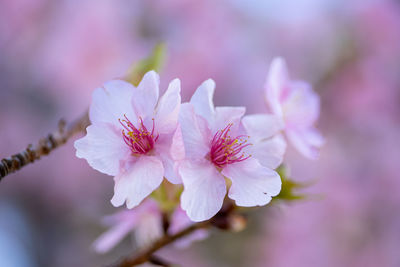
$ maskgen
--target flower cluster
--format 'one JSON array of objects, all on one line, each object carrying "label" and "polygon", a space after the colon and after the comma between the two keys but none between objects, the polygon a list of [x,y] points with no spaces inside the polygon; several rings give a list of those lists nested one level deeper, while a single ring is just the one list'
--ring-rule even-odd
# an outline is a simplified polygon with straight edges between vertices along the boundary
[{"label": "flower cluster", "polygon": [[[285,63],[282,59],[275,59],[272,63],[265,87],[266,102],[271,113],[245,115],[245,107],[214,107],[213,100],[215,85],[214,80],[208,80],[201,84],[187,103],[181,103],[180,90],[180,82],[177,78],[171,82],[163,95],[159,97],[159,75],[153,71],[147,72],[137,87],[123,80],[115,80],[105,83],[103,87],[95,90],[89,114],[92,123],[87,129],[87,135],[75,143],[77,157],[86,159],[90,166],[103,173],[114,176],[115,184],[113,197],[110,202],[115,206],[122,206],[125,202],[128,209],[137,208],[131,211],[124,211],[111,217],[112,229],[97,240],[95,246],[98,251],[103,252],[115,245],[120,239],[134,228],[147,230],[137,232],[137,238],[147,234],[157,237],[162,230],[162,212],[170,213],[172,219],[171,231],[177,231],[185,225],[210,219],[220,211],[226,195],[235,202],[236,206],[250,207],[267,205],[281,190],[281,179],[275,169],[282,163],[287,139],[303,154],[310,158],[316,158],[323,139],[314,127],[319,111],[319,99],[306,82],[290,81]],[[173,191],[178,193],[178,201],[173,209],[162,210],[155,200],[151,199],[152,193],[165,184],[183,189]],[[205,237],[204,233],[197,233],[199,239]],[[170,183],[163,182],[164,178]]]}]

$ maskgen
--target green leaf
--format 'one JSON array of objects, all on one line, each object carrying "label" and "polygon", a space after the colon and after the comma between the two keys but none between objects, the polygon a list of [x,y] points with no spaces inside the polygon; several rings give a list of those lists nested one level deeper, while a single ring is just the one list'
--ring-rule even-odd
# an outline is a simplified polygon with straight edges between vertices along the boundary
[{"label": "green leaf", "polygon": [[145,73],[149,71],[154,70],[159,73],[163,65],[166,55],[166,47],[164,43],[158,43],[154,48],[150,56],[140,61],[133,64],[127,74],[125,80],[131,83],[136,86],[140,83],[141,80]]}]

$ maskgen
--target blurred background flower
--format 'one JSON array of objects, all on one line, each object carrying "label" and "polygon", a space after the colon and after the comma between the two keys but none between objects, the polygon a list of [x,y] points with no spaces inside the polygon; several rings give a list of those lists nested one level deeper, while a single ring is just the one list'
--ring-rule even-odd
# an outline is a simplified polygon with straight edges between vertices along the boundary
[{"label": "blurred background flower", "polygon": [[[263,86],[271,59],[277,55],[285,58],[293,78],[309,81],[321,97],[321,116],[319,128],[327,141],[317,162],[308,161],[291,148],[287,154],[292,176],[299,181],[314,180],[315,184],[307,189],[307,194],[319,196],[311,199],[252,210],[247,230],[236,234],[214,232],[206,241],[197,243],[182,252],[173,247],[165,249],[159,254],[187,266],[400,266],[400,222],[399,166],[400,110],[400,2],[393,0],[298,0],[243,1],[235,0],[140,1],[4,0],[0,2],[0,158],[11,155],[55,128],[59,118],[74,119],[87,109],[92,90],[110,79],[123,76],[132,62],[147,56],[158,41],[165,41],[169,54],[161,76],[165,83],[176,77],[182,80],[183,100],[187,100],[201,82],[212,77],[217,83],[215,105],[246,105],[249,113],[264,112]],[[101,216],[115,212],[110,202],[113,180],[92,170],[84,161],[77,159],[71,142],[50,156],[4,179],[0,185],[0,266],[97,266],[106,264],[133,251],[128,240],[118,245],[112,253],[99,256],[90,249],[91,243],[105,229],[99,224]]]}]

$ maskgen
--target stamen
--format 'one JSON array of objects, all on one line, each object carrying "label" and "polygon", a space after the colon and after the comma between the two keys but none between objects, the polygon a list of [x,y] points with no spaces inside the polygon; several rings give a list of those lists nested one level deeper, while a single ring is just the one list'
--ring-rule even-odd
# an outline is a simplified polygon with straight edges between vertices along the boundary
[{"label": "stamen", "polygon": [[209,156],[211,161],[216,167],[222,168],[227,165],[232,163],[239,162],[243,161],[249,158],[251,155],[246,156],[242,150],[246,147],[252,145],[248,141],[249,136],[240,135],[235,138],[230,137],[229,133],[233,124],[229,123],[224,129],[217,132],[214,136],[211,143],[211,148]]},{"label": "stamen", "polygon": [[152,119],[152,128],[150,133],[145,126],[141,117],[139,117],[140,122],[139,129],[135,127],[127,117],[128,116],[124,115],[124,119],[119,119],[119,121],[123,127],[122,133],[124,142],[131,148],[132,154],[137,156],[145,154],[152,150],[156,141],[158,140],[159,135],[155,136],[154,134],[155,124],[154,119]]}]

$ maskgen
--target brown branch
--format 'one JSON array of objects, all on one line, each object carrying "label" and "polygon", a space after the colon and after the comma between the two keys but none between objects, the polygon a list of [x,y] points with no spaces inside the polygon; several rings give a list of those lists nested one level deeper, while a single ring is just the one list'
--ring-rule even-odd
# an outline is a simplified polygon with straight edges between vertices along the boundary
[{"label": "brown branch", "polygon": [[211,226],[222,230],[226,230],[236,232],[243,230],[246,224],[246,220],[243,215],[235,212],[235,208],[232,202],[228,200],[224,204],[221,210],[210,220],[196,223],[191,225],[177,233],[173,235],[164,234],[164,236],[150,246],[139,252],[133,257],[129,257],[109,267],[129,267],[138,265],[146,262],[157,263],[164,267],[169,265],[163,260],[152,254],[177,240],[190,234],[199,229],[203,229]]},{"label": "brown branch", "polygon": [[166,267],[171,267],[172,265],[172,264],[157,256],[153,255],[151,256],[150,257],[148,261],[154,265]]},{"label": "brown branch", "polygon": [[162,238],[155,242],[149,247],[140,252],[136,255],[134,257],[125,259],[119,263],[111,266],[115,267],[129,267],[137,265],[142,264],[150,260],[154,259],[153,254],[155,252],[167,245],[168,245],[181,238],[192,233],[197,230],[209,227],[211,225],[211,221],[198,222],[200,223],[193,224],[177,233],[173,235],[164,235]]},{"label": "brown branch", "polygon": [[30,144],[25,150],[8,158],[3,158],[0,162],[0,181],[6,176],[37,160],[39,160],[42,156],[47,155],[51,152],[56,148],[66,143],[70,138],[78,133],[83,132],[90,123],[87,111],[83,116],[69,124],[66,123],[64,119],[59,121],[57,130],[50,134],[46,137],[39,140],[39,142],[35,145]]},{"label": "brown branch", "polygon": [[110,266],[111,267],[129,267],[138,265],[155,259],[153,253],[162,248],[170,244],[179,239],[192,233],[197,230],[209,227],[211,225],[211,221],[206,221],[202,222],[196,223],[187,227],[174,235],[170,235],[166,234],[162,238],[155,242],[149,247],[143,250],[137,254],[133,257],[124,259],[120,262]]}]

